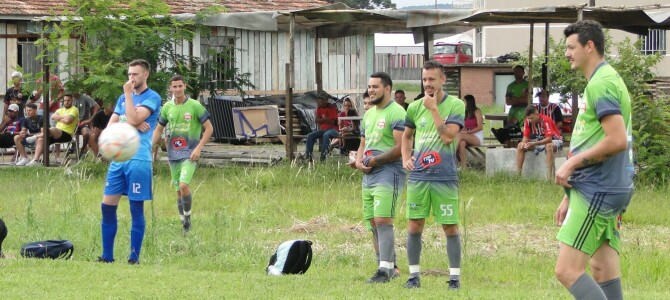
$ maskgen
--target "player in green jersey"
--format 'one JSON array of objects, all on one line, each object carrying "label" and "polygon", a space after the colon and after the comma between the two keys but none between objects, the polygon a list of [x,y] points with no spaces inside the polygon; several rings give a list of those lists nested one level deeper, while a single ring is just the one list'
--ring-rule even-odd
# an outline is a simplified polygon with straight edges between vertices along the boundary
[{"label": "player in green jersey", "polygon": [[169,91],[173,94],[173,99],[165,104],[161,111],[157,126],[153,134],[153,144],[157,143],[163,131],[167,127],[166,140],[169,164],[171,172],[171,179],[177,193],[177,205],[181,219],[183,228],[186,233],[191,227],[191,217],[192,196],[189,185],[197,166],[197,161],[205,144],[209,141],[213,131],[213,127],[209,119],[210,115],[199,101],[188,98],[185,94],[186,83],[181,75],[175,75],[169,81]]},{"label": "player in green jersey", "polygon": [[447,94],[442,90],[446,77],[440,64],[434,61],[428,61],[423,65],[422,80],[425,90],[425,96],[409,105],[402,140],[402,153],[403,167],[410,172],[408,177],[407,203],[408,231],[407,250],[410,276],[404,286],[408,288],[420,288],[420,261],[422,234],[426,219],[432,210],[436,223],[441,225],[447,240],[446,247],[450,270],[449,289],[458,289],[460,285],[460,273],[461,245],[458,226],[459,216],[458,179],[456,151],[457,143],[456,136],[464,126],[465,104],[461,99]]},{"label": "player in green jersey", "polygon": [[394,229],[393,224],[397,200],[404,187],[405,174],[402,168],[401,157],[401,139],[404,128],[405,110],[391,98],[392,81],[388,74],[382,72],[378,72],[371,75],[368,85],[368,92],[372,106],[365,114],[363,120],[360,145],[356,157],[356,168],[363,172],[362,191],[364,221],[369,224],[373,233],[373,240],[379,255],[379,267],[376,273],[369,279],[367,283],[387,283],[395,275],[394,266]]},{"label": "player in green jersey", "polygon": [[[576,299],[623,299],[619,263],[620,241],[619,222],[631,199],[633,191],[633,176],[630,96],[624,83],[618,74],[604,59],[605,40],[603,30],[598,22],[587,20],[569,25],[564,31],[567,48],[565,54],[573,69],[581,71],[588,81],[579,109],[572,137],[569,158],[556,172],[555,181],[566,189],[566,193],[555,214],[557,224],[561,226],[557,238],[561,242],[555,271],[557,279],[565,286]],[[585,272],[588,263],[590,267],[592,277]]]}]

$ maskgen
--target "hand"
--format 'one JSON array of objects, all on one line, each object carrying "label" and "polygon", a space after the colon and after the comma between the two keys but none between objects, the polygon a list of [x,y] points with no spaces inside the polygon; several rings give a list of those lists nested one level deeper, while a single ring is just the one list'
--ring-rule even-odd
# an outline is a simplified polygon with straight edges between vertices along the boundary
[{"label": "hand", "polygon": [[415,167],[414,163],[416,159],[413,156],[408,159],[404,161],[403,162],[403,168],[408,171],[413,171]]},{"label": "hand", "polygon": [[141,132],[148,132],[146,131],[150,130],[150,125],[148,123],[144,122],[142,123],[135,128]]},{"label": "hand", "polygon": [[524,144],[523,147],[525,149],[530,149],[532,146],[530,142],[528,142]]},{"label": "hand", "polygon": [[370,172],[373,169],[370,167],[366,166],[361,162],[363,161],[356,161],[355,165],[357,169],[361,171],[366,174]]},{"label": "hand", "polygon": [[11,120],[8,115],[5,115],[3,118],[2,124],[8,124]]},{"label": "hand", "polygon": [[26,136],[27,135],[25,131],[21,131],[19,134],[20,137],[24,139]]},{"label": "hand", "polygon": [[435,93],[434,95],[432,95],[426,94],[423,99],[424,99],[423,102],[424,106],[429,110],[436,110],[437,108],[437,101]]},{"label": "hand", "polygon": [[555,219],[556,223],[558,226],[562,226],[562,225],[565,220],[567,213],[569,205],[568,195],[564,195],[563,199],[559,205],[555,213]]},{"label": "hand", "polygon": [[200,158],[201,152],[202,151],[198,148],[195,148],[191,154],[189,159],[192,161],[196,161]]},{"label": "hand", "polygon": [[569,184],[568,181],[570,177],[574,172],[574,167],[572,167],[572,162],[570,161],[573,161],[574,157],[570,159],[567,160],[556,172],[555,179],[555,183],[568,188],[572,188],[572,185]]},{"label": "hand", "polygon": [[131,93],[132,93],[133,89],[134,89],[135,81],[131,79],[130,78],[123,86],[124,94]]}]

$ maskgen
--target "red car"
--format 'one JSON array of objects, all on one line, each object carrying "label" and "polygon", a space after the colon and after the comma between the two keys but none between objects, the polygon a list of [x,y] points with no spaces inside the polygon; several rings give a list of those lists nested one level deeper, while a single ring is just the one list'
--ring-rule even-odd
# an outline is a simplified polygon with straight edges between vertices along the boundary
[{"label": "red car", "polygon": [[472,45],[468,43],[445,43],[439,42],[434,44],[434,54],[433,59],[440,63],[444,65],[450,64],[469,63],[473,62],[473,56],[472,58],[473,50]]}]

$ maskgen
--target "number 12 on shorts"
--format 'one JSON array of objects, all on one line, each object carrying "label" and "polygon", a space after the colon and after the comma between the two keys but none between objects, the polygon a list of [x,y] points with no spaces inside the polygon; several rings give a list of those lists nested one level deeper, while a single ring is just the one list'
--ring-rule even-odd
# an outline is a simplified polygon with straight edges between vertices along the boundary
[{"label": "number 12 on shorts", "polygon": [[442,216],[452,216],[453,214],[453,205],[451,204],[443,204],[439,206],[442,212]]}]

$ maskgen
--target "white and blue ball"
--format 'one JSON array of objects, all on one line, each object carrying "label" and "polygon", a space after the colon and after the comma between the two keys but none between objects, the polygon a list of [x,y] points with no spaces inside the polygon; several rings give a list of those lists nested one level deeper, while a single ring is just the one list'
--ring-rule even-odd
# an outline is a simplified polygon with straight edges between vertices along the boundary
[{"label": "white and blue ball", "polygon": [[98,141],[100,154],[104,159],[119,162],[127,161],[133,157],[139,148],[140,141],[140,137],[136,128],[126,123],[113,123],[104,129],[101,134]]}]

